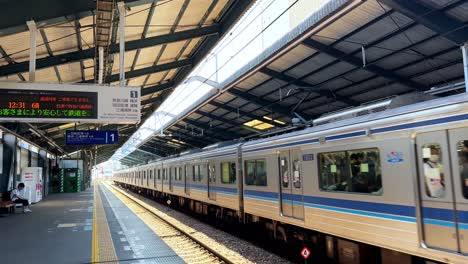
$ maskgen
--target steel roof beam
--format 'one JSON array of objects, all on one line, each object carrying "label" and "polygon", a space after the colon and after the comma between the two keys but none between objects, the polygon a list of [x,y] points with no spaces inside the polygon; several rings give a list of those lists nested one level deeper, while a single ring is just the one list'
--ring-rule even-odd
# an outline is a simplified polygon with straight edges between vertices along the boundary
[{"label": "steel roof beam", "polygon": [[291,111],[288,107],[281,106],[275,103],[258,97],[251,94],[247,92],[244,92],[240,90],[235,88],[232,88],[228,90],[228,92],[236,96],[245,100],[261,106],[264,107],[269,108],[274,112],[290,117],[292,116]]},{"label": "steel roof beam", "polygon": [[[296,79],[283,73],[278,72],[274,70],[265,67],[260,70],[260,72],[288,83],[290,85],[296,85],[303,89],[303,90],[307,91],[315,85],[311,84],[310,84],[304,81]],[[360,102],[343,96],[337,95],[336,94],[336,99],[345,103],[352,106],[359,106]],[[320,94],[322,96],[327,97],[331,94],[329,92],[318,89],[314,89],[313,92]]]},{"label": "steel roof beam", "polygon": [[[219,25],[212,25],[195,29],[176,32],[172,34],[168,34],[142,39],[125,42],[125,50],[130,51],[164,44],[206,36],[217,35],[220,29]],[[63,64],[75,62],[88,59],[94,59],[95,53],[94,47],[89,49],[83,50],[42,58],[36,60],[36,70]],[[27,72],[29,68],[29,61],[26,61],[10,65],[7,65],[0,67],[0,76],[4,76],[18,73]],[[119,48],[118,43],[110,46],[110,53],[119,53]]]},{"label": "steel roof beam", "polygon": [[261,131],[254,129],[256,128],[249,127],[245,125],[244,126],[244,122],[234,119],[229,120],[221,116],[217,116],[213,114],[202,111],[200,110],[198,110],[194,112],[205,117],[223,122],[223,123],[227,124],[232,127],[239,127],[250,132],[258,133]]},{"label": "steel roof beam", "polygon": [[[25,23],[26,20],[33,20],[38,22],[42,25],[49,25],[56,24],[68,21],[67,16],[74,14],[76,14],[76,18],[81,18],[93,15],[96,5],[94,0],[68,1],[65,4],[63,0],[43,0],[39,1],[33,0],[25,0],[21,1],[2,1],[2,8],[0,14],[0,36],[4,35],[17,33],[28,30]],[[151,3],[156,0],[125,0],[126,6],[132,7]]]},{"label": "steel roof beam", "polygon": [[143,96],[154,93],[163,91],[169,89],[170,89],[175,86],[175,85],[174,81],[170,81],[168,82],[159,84],[147,87],[141,89],[141,96]]},{"label": "steel roof beam", "polygon": [[240,115],[245,116],[250,118],[259,120],[265,123],[266,123],[280,127],[286,127],[287,125],[280,124],[272,121],[261,116],[258,116],[241,110],[215,101],[212,101],[208,103],[219,108],[221,108],[227,110],[231,112],[237,113],[237,111]]},{"label": "steel roof beam", "polygon": [[236,133],[233,133],[229,131],[223,129],[211,128],[205,124],[197,121],[192,120],[187,118],[188,119],[184,119],[183,121],[191,125],[199,128],[203,130],[203,133],[210,133],[218,135],[222,138],[225,139],[234,139],[239,137],[240,135]]},{"label": "steel roof beam", "polygon": [[[141,101],[141,104],[142,106],[155,103],[157,102],[161,102],[162,100],[160,96],[156,96],[158,97],[155,97],[147,99]],[[146,108],[144,112],[148,111],[146,110]]]},{"label": "steel roof beam", "polygon": [[421,3],[421,1],[415,0],[407,1],[409,0],[379,0],[384,4],[424,26],[430,29],[458,45],[462,45],[468,41],[468,27],[463,23],[454,18],[451,17],[442,11],[431,8]]},{"label": "steel roof beam", "polygon": [[[191,59],[185,59],[183,60],[175,61],[150,67],[140,69],[132,71],[126,72],[125,75],[128,79],[137,77],[154,73],[159,72],[161,72],[173,69],[180,68],[188,66],[192,67],[192,63]],[[115,74],[111,75],[106,78],[106,83],[110,83],[114,82],[119,81],[119,74]],[[94,83],[94,79],[92,79],[80,83]]]},{"label": "steel roof beam", "polygon": [[[335,58],[339,59],[356,67],[362,67],[362,61],[339,50],[330,46],[324,44],[315,40],[309,38],[309,39],[304,40],[304,44],[309,47],[318,51],[326,54]],[[363,69],[383,77],[390,80],[396,81],[404,85],[417,90],[424,90],[425,88],[423,85],[397,75],[378,66],[374,65],[368,65],[365,67]]]},{"label": "steel roof beam", "polygon": [[[182,140],[185,141],[190,141],[195,143],[195,141],[198,146],[196,147],[199,147],[206,146],[208,142],[208,144],[212,142],[217,142],[218,140],[214,138],[205,137],[201,138],[196,137],[191,134],[187,132],[184,132],[185,128],[184,126],[180,125],[176,124],[178,125],[175,125],[171,128],[165,130],[177,136],[181,136]],[[174,129],[177,128],[177,130]]]}]

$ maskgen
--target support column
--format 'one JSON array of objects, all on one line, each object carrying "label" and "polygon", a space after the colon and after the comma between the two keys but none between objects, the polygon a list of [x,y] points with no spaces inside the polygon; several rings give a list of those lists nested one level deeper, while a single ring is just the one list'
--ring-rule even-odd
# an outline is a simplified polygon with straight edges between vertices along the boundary
[{"label": "support column", "polygon": [[120,81],[120,86],[125,86],[125,19],[126,11],[125,4],[122,0],[121,2],[118,2],[119,18],[119,30],[120,38],[119,42],[120,54],[119,58],[120,66],[120,75],[119,73]]},{"label": "support column", "polygon": [[465,88],[465,92],[468,93],[468,42],[461,47],[462,51],[463,60],[464,74]]},{"label": "support column", "polygon": [[29,79],[30,83],[35,81],[36,61],[36,46],[37,32],[37,28],[35,23],[32,19],[31,21],[27,21],[27,25],[29,29],[30,35],[30,48],[29,69]]}]

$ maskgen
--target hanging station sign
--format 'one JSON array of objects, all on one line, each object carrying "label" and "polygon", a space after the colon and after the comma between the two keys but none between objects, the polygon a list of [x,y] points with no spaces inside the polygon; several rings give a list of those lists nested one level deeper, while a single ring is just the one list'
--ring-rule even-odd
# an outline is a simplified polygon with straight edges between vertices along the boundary
[{"label": "hanging station sign", "polygon": [[0,121],[39,122],[56,122],[60,123],[69,122],[92,123],[136,123],[140,122],[140,88],[136,87],[103,86],[93,85],[59,84],[33,83],[0,82]]}]

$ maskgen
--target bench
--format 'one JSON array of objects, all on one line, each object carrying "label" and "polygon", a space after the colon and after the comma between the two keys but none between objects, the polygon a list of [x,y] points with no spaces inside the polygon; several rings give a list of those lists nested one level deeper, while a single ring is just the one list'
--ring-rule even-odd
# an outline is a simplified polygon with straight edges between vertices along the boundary
[{"label": "bench", "polygon": [[16,210],[15,209],[16,204],[11,201],[10,200],[9,193],[0,193],[0,209],[6,209],[8,213],[12,213]]}]

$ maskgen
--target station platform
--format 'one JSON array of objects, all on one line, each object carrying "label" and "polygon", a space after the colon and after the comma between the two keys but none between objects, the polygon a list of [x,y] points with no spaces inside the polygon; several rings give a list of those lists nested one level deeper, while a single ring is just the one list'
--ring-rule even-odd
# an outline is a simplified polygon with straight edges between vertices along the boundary
[{"label": "station platform", "polygon": [[65,194],[53,194],[43,201],[32,206],[33,213],[25,214],[18,210],[7,217],[0,218],[0,259],[2,263],[136,263],[185,263],[142,219],[135,210],[130,208],[104,184],[95,184],[93,188],[81,193]]}]

